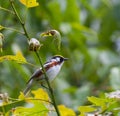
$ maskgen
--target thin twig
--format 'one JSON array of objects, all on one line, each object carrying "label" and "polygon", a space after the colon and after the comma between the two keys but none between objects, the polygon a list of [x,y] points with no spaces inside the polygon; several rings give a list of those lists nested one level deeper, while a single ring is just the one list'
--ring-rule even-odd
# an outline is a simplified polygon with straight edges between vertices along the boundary
[{"label": "thin twig", "polygon": [[7,99],[14,101],[19,101],[19,99],[11,98],[10,97]]},{"label": "thin twig", "polygon": [[0,6],[0,9],[8,12],[14,15],[16,14],[13,12],[12,11]]},{"label": "thin twig", "polygon": [[[36,99],[32,98],[34,99],[30,98],[26,98],[25,100],[38,100],[50,103],[50,104],[54,104],[52,102],[42,99],[38,99],[34,98]],[[7,99],[15,101],[19,101],[19,99],[10,98],[10,97]]]},{"label": "thin twig", "polygon": [[17,32],[21,34],[25,34],[25,33],[13,28],[8,27],[4,27],[4,29],[5,29]]}]

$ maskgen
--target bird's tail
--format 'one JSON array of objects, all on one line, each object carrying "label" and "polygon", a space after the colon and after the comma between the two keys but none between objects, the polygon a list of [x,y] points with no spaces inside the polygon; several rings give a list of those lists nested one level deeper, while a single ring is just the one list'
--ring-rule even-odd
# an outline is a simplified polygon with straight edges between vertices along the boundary
[{"label": "bird's tail", "polygon": [[27,84],[27,86],[23,92],[25,96],[26,95],[27,95],[31,88],[34,83],[34,79],[30,79]]}]

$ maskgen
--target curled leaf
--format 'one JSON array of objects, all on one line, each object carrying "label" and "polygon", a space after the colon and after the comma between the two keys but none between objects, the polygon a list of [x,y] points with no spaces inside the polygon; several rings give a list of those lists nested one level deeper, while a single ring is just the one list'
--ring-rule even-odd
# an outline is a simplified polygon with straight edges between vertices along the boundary
[{"label": "curled leaf", "polygon": [[46,38],[52,36],[53,38],[54,43],[58,50],[60,50],[61,44],[61,37],[60,33],[56,30],[50,30],[50,31],[42,33],[41,36],[41,38]]}]

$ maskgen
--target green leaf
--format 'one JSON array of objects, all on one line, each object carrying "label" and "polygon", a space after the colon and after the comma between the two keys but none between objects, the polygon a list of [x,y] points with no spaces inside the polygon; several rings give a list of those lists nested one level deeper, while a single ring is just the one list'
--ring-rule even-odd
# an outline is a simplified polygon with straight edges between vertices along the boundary
[{"label": "green leaf", "polygon": [[46,116],[48,112],[48,110],[43,103],[39,101],[31,100],[33,105],[34,106],[29,108],[23,107],[17,107],[14,112],[13,115],[22,116]]},{"label": "green leaf", "polygon": [[85,116],[86,113],[95,111],[96,109],[91,106],[80,106],[78,109],[80,112],[81,113],[80,116]]},{"label": "green leaf", "polygon": [[60,50],[61,46],[61,37],[60,33],[56,30],[51,30],[47,32],[45,32],[40,35],[42,39],[46,39],[46,38],[51,36],[52,38],[53,36],[53,41],[57,49]]},{"label": "green leaf", "polygon": [[0,112],[7,112],[13,108],[14,108],[21,105],[25,103],[25,101],[23,100],[19,100],[21,101],[17,101],[10,103],[0,106]]},{"label": "green leaf", "polygon": [[103,110],[107,108],[107,106],[106,102],[108,102],[108,99],[99,98],[92,96],[87,98],[89,99],[88,100],[97,106],[100,106],[102,109]]}]

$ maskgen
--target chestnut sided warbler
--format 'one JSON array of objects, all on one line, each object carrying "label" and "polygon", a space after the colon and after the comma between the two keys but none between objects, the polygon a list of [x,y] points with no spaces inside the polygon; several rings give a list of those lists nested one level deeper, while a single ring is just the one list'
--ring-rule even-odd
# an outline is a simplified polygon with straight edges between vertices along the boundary
[{"label": "chestnut sided warbler", "polygon": [[[43,65],[44,68],[49,81],[50,82],[54,80],[58,73],[59,73],[62,66],[64,62],[65,61],[69,59],[67,58],[62,57],[64,56],[57,55],[55,56],[54,56],[48,61]],[[36,70],[31,77],[27,83],[27,86],[24,91],[24,95],[26,95],[28,93],[35,82],[40,81],[42,83],[44,81],[45,77],[44,73],[42,69],[43,68],[40,68]]]}]

